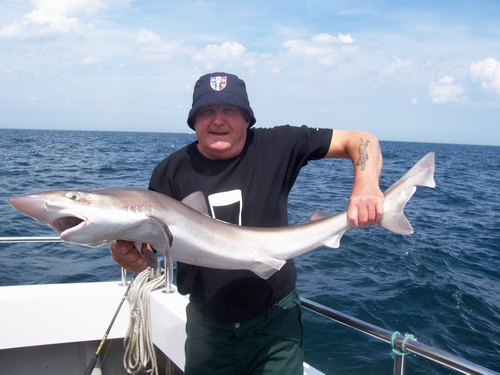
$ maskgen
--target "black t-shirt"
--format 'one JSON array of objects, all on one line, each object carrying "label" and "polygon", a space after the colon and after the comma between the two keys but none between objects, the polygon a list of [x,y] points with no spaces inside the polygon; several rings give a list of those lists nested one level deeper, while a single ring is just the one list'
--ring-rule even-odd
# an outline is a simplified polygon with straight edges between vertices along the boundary
[{"label": "black t-shirt", "polygon": [[[198,151],[196,141],[167,157],[154,170],[148,188],[180,200],[197,190],[204,193],[210,214],[218,219],[240,225],[258,227],[275,227],[288,225],[287,210],[288,196],[300,170],[310,160],[323,158],[329,149],[332,133],[332,129],[316,129],[305,127],[281,126],[269,129],[249,129],[245,146],[241,154],[228,160],[212,160],[205,157]],[[177,284],[180,294],[190,294],[190,301],[194,307],[211,319],[222,322],[231,322],[249,320],[265,312],[293,289],[296,281],[296,270],[293,260],[288,260],[282,269],[265,281],[248,270],[222,270],[177,263]]]}]

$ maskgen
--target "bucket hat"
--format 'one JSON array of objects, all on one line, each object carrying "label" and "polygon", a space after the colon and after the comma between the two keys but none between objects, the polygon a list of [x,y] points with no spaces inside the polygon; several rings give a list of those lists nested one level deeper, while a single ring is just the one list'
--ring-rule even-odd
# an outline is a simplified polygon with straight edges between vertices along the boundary
[{"label": "bucket hat", "polygon": [[249,127],[253,126],[256,121],[248,99],[245,82],[235,75],[222,72],[216,72],[201,76],[194,86],[192,107],[189,113],[187,121],[190,128],[194,130],[194,125],[195,115],[198,110],[204,107],[217,104],[231,104],[242,108],[246,110],[250,117],[250,122]]}]

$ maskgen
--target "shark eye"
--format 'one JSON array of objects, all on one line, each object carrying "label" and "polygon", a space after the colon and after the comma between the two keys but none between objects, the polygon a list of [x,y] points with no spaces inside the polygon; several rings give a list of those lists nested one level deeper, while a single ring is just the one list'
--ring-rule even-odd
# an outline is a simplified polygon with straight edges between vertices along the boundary
[{"label": "shark eye", "polygon": [[71,192],[67,192],[64,196],[69,199],[72,200],[77,200],[79,199],[79,195],[77,193]]}]

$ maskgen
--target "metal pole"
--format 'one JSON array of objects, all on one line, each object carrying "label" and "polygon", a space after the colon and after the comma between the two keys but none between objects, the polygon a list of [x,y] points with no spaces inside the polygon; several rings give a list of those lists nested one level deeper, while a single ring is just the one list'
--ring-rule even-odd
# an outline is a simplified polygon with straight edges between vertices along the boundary
[{"label": "metal pole", "polygon": [[393,370],[394,375],[404,375],[405,373],[405,356],[403,355],[395,355],[394,358],[394,372]]},{"label": "metal pole", "polygon": [[64,242],[58,237],[0,237],[0,243],[7,243],[26,242]]},{"label": "metal pole", "polygon": [[122,280],[120,284],[118,285],[123,286],[127,286],[127,271],[126,269],[122,267],[121,270],[121,280]]}]

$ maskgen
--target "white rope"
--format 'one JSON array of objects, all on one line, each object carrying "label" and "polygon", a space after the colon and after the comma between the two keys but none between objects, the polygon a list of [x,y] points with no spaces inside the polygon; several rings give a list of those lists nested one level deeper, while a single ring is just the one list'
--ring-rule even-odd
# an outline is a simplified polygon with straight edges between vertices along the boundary
[{"label": "white rope", "polygon": [[136,374],[141,371],[154,375],[158,375],[158,369],[155,348],[152,339],[150,316],[150,292],[161,287],[165,282],[165,275],[160,273],[156,275],[152,269],[149,268],[137,275],[127,297],[130,305],[130,319],[129,326],[124,341],[125,352],[124,359],[124,368],[130,374]]}]

